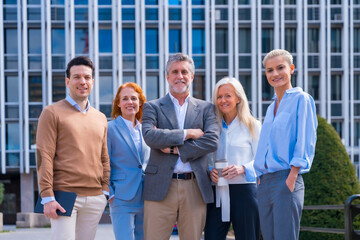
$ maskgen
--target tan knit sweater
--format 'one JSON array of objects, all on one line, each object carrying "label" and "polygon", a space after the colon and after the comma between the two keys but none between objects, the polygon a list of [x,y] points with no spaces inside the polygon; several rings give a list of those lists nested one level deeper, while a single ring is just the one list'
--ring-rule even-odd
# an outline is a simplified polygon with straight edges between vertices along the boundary
[{"label": "tan knit sweater", "polygon": [[62,100],[44,108],[39,119],[37,134],[37,163],[40,191],[42,197],[54,196],[53,190],[58,190],[75,192],[80,196],[93,196],[102,194],[102,190],[108,191],[108,187],[110,168],[107,147],[107,120],[104,114],[91,107],[88,110],[85,114],[79,111],[66,100]]}]

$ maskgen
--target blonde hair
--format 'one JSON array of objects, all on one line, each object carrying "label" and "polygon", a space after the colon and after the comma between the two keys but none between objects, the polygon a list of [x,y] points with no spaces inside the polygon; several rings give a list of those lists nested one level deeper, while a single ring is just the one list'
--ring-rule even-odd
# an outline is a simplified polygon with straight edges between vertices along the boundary
[{"label": "blonde hair", "polygon": [[222,127],[223,115],[223,114],[220,110],[217,103],[218,91],[220,87],[224,85],[229,84],[234,87],[235,92],[236,96],[240,99],[240,102],[236,105],[237,116],[242,123],[248,128],[253,138],[255,137],[254,125],[255,119],[251,114],[247,98],[244,90],[240,82],[234,78],[228,77],[223,77],[215,86],[215,88],[213,94],[213,103],[215,106],[215,111],[219,126]]},{"label": "blonde hair", "polygon": [[265,62],[269,59],[278,56],[283,56],[285,60],[289,63],[290,66],[293,65],[293,56],[287,51],[283,49],[275,49],[266,54],[263,60],[263,64],[265,67]]}]

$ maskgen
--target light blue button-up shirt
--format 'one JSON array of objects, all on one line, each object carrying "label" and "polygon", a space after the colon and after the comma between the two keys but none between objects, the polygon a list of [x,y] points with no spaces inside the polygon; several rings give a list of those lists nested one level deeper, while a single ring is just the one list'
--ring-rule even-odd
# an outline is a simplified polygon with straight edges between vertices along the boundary
[{"label": "light blue button-up shirt", "polygon": [[291,169],[291,166],[300,167],[299,173],[302,174],[309,171],[315,154],[317,119],[315,106],[313,98],[299,87],[288,89],[280,102],[276,115],[274,117],[274,109],[277,98],[275,94],[274,98],[274,102],[268,107],[262,127],[256,155],[254,165],[257,176],[282,170]]}]

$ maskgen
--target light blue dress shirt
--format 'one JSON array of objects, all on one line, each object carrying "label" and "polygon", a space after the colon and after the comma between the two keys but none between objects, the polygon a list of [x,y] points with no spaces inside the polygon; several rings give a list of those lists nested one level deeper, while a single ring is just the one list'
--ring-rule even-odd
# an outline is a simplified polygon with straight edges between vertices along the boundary
[{"label": "light blue dress shirt", "polygon": [[276,115],[274,117],[274,109],[277,99],[276,94],[273,99],[276,100],[268,107],[262,127],[256,155],[255,157],[254,166],[257,176],[282,170],[291,169],[291,166],[300,167],[299,173],[302,174],[309,171],[315,154],[317,119],[315,106],[313,98],[298,87],[286,91],[279,105]]}]

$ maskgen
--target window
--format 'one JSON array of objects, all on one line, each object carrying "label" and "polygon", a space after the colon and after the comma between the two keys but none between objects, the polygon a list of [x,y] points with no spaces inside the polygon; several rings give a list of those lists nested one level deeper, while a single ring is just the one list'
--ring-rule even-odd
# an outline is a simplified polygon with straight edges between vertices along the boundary
[{"label": "window", "polygon": [[203,29],[195,29],[195,27],[192,31],[192,52],[195,54],[205,53],[205,30]]},{"label": "window", "polygon": [[78,54],[88,54],[89,50],[89,42],[88,33],[88,29],[82,28],[77,28],[79,29],[75,29],[75,53]]},{"label": "window", "polygon": [[288,28],[286,29],[285,30],[285,49],[289,51],[290,52],[295,53],[296,51],[296,29],[294,28]]},{"label": "window", "polygon": [[354,52],[359,53],[360,53],[360,28],[354,28]]},{"label": "window", "polygon": [[341,75],[332,75],[331,78],[331,100],[342,100],[341,94],[342,90],[341,77]]},{"label": "window", "polygon": [[113,99],[113,89],[112,76],[106,76],[102,75],[104,76],[100,76],[99,83],[99,88],[100,102],[107,102],[111,103]]},{"label": "window", "polygon": [[341,37],[341,29],[339,28],[332,28],[331,31],[331,52],[341,52],[341,44],[342,46]]},{"label": "window", "polygon": [[100,29],[99,32],[99,52],[102,53],[111,53],[112,51],[112,30],[110,29]]},{"label": "window", "polygon": [[32,102],[42,102],[42,81],[41,76],[29,76],[29,97],[29,101]]},{"label": "window", "polygon": [[315,99],[313,100],[319,100],[320,91],[319,88],[320,84],[319,75],[309,75],[308,80],[308,91],[310,95]]},{"label": "window", "polygon": [[251,53],[251,32],[249,28],[240,28],[239,31],[239,53]]},{"label": "window", "polygon": [[5,79],[5,101],[8,102],[18,102],[19,100],[18,81],[18,77],[16,76],[6,76]]},{"label": "window", "polygon": [[41,30],[39,29],[29,29],[28,32],[28,53],[31,54],[41,54]]},{"label": "window", "polygon": [[228,30],[226,29],[216,29],[216,53],[228,53]]},{"label": "window", "polygon": [[274,38],[273,29],[269,29],[265,28],[266,29],[262,29],[262,51],[263,53],[267,53],[271,51],[274,47],[274,41],[273,43]]},{"label": "window", "polygon": [[122,33],[122,49],[123,53],[127,54],[128,53],[135,53],[135,30],[133,29],[129,29],[123,28]]},{"label": "window", "polygon": [[157,99],[159,96],[158,76],[156,76],[148,75],[146,78],[146,97],[147,101],[155,99]]},{"label": "window", "polygon": [[310,28],[308,31],[308,51],[312,53],[318,53],[319,51],[319,29]]},{"label": "window", "polygon": [[170,29],[169,32],[169,53],[174,53],[181,52],[181,30],[179,29]]}]

